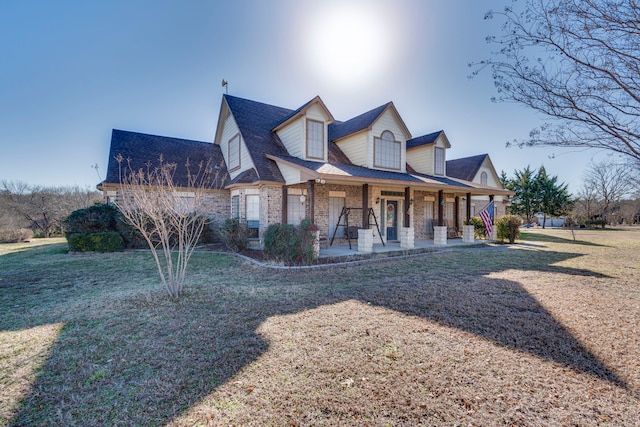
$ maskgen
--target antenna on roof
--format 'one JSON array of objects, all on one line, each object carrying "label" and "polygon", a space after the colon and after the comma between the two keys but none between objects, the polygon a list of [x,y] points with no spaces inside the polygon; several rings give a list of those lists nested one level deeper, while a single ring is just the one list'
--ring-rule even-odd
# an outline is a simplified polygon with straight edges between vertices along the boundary
[{"label": "antenna on roof", "polygon": [[228,80],[227,82],[224,78],[222,81],[222,87],[225,87],[226,90],[226,94],[228,94]]}]

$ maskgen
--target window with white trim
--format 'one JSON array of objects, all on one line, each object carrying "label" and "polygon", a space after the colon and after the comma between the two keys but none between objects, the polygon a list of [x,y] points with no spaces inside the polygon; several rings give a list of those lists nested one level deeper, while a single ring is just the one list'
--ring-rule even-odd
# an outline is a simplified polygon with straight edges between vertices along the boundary
[{"label": "window with white trim", "polygon": [[247,194],[245,197],[246,210],[245,210],[247,226],[249,230],[249,238],[257,238],[259,229],[259,195]]},{"label": "window with white trim", "polygon": [[232,196],[232,200],[231,213],[232,218],[240,218],[240,208],[239,199],[240,199],[238,195],[234,195],[236,196]]},{"label": "window with white trim", "polygon": [[324,160],[324,123],[315,120],[307,119],[306,124],[307,130],[306,153],[307,158],[311,158],[315,159]]},{"label": "window with white trim", "polygon": [[389,131],[384,131],[379,138],[374,138],[374,166],[388,169],[401,170],[401,143],[395,140],[393,133]]},{"label": "window with white trim", "polygon": [[444,175],[445,167],[445,152],[444,148],[439,147],[435,147],[435,166],[434,171],[435,175]]},{"label": "window with white trim", "polygon": [[486,172],[482,172],[480,177],[481,183],[481,185],[487,185],[487,174]]},{"label": "window with white trim", "polygon": [[287,224],[298,225],[306,216],[306,196],[293,194],[289,194],[287,198]]},{"label": "window with white trim", "polygon": [[229,165],[228,169],[231,171],[240,168],[240,134],[237,134],[229,140],[228,147],[228,159]]}]

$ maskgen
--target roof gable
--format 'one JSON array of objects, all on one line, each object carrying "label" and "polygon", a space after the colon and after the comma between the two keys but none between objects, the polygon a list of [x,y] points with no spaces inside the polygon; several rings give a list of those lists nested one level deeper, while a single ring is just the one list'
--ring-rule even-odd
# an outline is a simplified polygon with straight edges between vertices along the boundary
[{"label": "roof gable", "polygon": [[284,180],[276,164],[266,158],[265,153],[286,155],[287,151],[277,136],[272,130],[283,120],[293,112],[291,110],[275,106],[228,95],[223,95],[223,101],[235,120],[249,153],[256,168],[257,180],[263,180],[279,182],[283,182]]},{"label": "roof gable", "polygon": [[488,153],[479,155],[463,158],[446,161],[446,168],[448,176],[468,181],[472,181],[478,172],[484,162],[488,157]]},{"label": "roof gable", "polygon": [[407,149],[423,146],[435,143],[441,138],[446,148],[451,148],[451,145],[443,130],[442,130],[425,135],[416,137],[411,139],[407,141]]},{"label": "roof gable", "polygon": [[411,134],[394,106],[393,102],[388,102],[388,103],[366,112],[345,122],[335,122],[329,126],[329,141],[336,141],[359,132],[371,129],[378,118],[379,119],[388,109],[393,113],[401,128],[405,134],[406,138],[411,138]]},{"label": "roof gable", "polygon": [[304,115],[313,105],[318,105],[323,112],[327,116],[329,124],[335,120],[330,112],[324,103],[318,95],[311,100],[296,110],[293,111],[284,118],[272,129],[274,132],[284,127],[288,124],[300,117]]}]

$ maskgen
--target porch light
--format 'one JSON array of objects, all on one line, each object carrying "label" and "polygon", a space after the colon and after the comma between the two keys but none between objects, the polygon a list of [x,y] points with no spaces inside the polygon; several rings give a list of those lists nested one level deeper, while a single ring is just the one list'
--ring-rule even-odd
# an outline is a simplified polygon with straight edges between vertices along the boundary
[{"label": "porch light", "polygon": [[379,198],[381,197],[378,197],[375,202],[375,204],[379,204],[381,199]]},{"label": "porch light", "polygon": [[306,196],[303,194],[304,195],[300,195],[300,203],[303,204],[304,204],[306,200]]},{"label": "porch light", "polygon": [[315,182],[319,184],[324,185],[326,181],[324,180],[326,179],[321,178],[317,178],[316,177]]}]

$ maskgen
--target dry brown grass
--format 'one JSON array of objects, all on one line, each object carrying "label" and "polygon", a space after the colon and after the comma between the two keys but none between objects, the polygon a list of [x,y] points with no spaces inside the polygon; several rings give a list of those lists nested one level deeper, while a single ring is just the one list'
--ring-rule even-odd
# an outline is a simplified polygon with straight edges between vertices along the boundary
[{"label": "dry brown grass", "polygon": [[[222,256],[198,254],[185,297],[177,302],[168,301],[154,283],[150,260],[142,254],[69,256],[54,251],[0,256],[0,356],[10,361],[0,365],[0,385],[13,384],[11,391],[0,391],[1,414],[8,425],[492,425],[640,425],[640,229],[621,231],[577,231],[575,243],[569,232],[548,230],[524,233],[527,242],[511,248],[461,250],[401,260],[391,259],[350,267],[330,267],[305,271],[274,271]],[[16,380],[16,357],[28,358],[36,355],[24,381]],[[49,324],[41,340],[21,336]],[[37,273],[47,264],[49,275]]]}]

